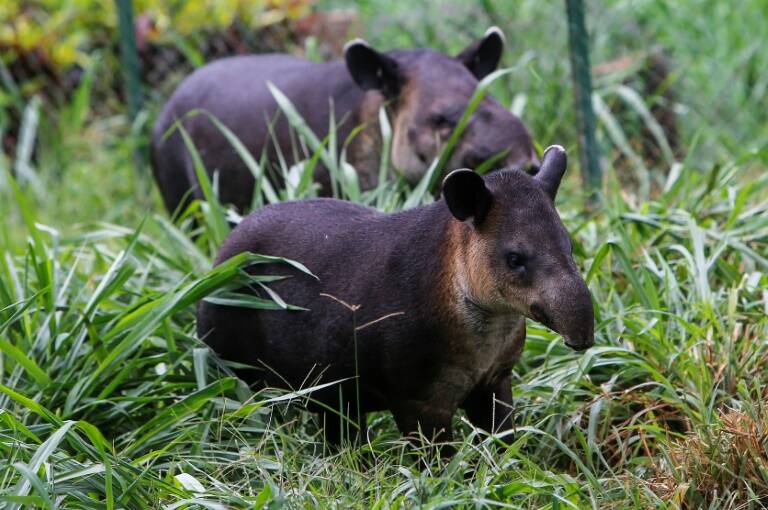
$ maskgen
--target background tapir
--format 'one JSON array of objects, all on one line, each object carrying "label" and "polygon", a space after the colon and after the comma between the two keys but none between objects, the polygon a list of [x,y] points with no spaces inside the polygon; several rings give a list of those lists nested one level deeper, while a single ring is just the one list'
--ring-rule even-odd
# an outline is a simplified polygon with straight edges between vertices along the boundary
[{"label": "background tapir", "polygon": [[[341,404],[337,385],[312,395],[326,406],[355,414],[390,409],[401,431],[451,434],[451,417],[462,407],[473,424],[490,431],[508,428],[512,400],[510,371],[523,349],[527,316],[562,334],[567,345],[580,351],[593,345],[593,308],[590,294],[571,256],[571,241],[552,203],[567,164],[564,149],[550,146],[535,177],[517,169],[494,172],[484,178],[469,170],[455,170],[444,179],[442,199],[430,205],[387,215],[367,207],[333,199],[319,199],[282,203],[265,207],[246,217],[224,242],[216,263],[246,251],[290,258],[304,263],[318,278],[282,266],[257,266],[260,273],[292,275],[272,286],[288,302],[309,309],[305,311],[263,311],[200,302],[198,313],[198,333],[221,357],[256,367],[238,372],[248,383],[293,388],[343,379]],[[339,423],[333,413],[325,413],[326,433],[331,442],[339,440]],[[354,312],[341,302],[361,306]]]},{"label": "background tapir", "polygon": [[[197,183],[191,158],[178,131],[164,141],[163,136],[176,121],[192,110],[201,109],[211,113],[232,130],[258,160],[266,149],[267,158],[276,161],[275,141],[289,164],[295,163],[295,140],[266,83],[271,82],[292,101],[311,129],[321,138],[327,136],[332,103],[339,147],[355,127],[366,126],[347,147],[347,160],[358,170],[361,189],[370,189],[376,185],[382,144],[377,114],[386,101],[393,132],[391,161],[410,183],[417,182],[439,152],[461,116],[478,82],[497,67],[504,45],[503,33],[494,27],[454,58],[431,49],[397,50],[381,54],[360,40],[350,41],[345,50],[345,61],[315,63],[288,55],[276,54],[232,57],[213,62],[196,71],[182,82],[163,109],[153,130],[151,152],[153,170],[167,208],[173,213]],[[478,108],[454,152],[448,168],[473,167],[499,153],[506,153],[499,165],[522,165],[535,160],[536,155],[529,134],[521,120],[488,96]],[[208,172],[220,171],[219,199],[244,211],[251,204],[254,185],[253,176],[229,142],[205,115],[197,115],[184,122]],[[330,190],[328,173],[321,168],[316,176],[326,195]],[[273,142],[267,125],[276,119]]]}]

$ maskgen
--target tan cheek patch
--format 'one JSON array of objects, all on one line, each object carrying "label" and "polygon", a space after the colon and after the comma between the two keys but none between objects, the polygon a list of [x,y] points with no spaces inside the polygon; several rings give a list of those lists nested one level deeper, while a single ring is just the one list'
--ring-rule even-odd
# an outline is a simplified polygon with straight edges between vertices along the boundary
[{"label": "tan cheek patch", "polygon": [[[460,262],[457,266],[457,275],[465,282],[467,292],[480,304],[492,309],[505,310],[513,309],[521,313],[526,313],[535,293],[535,289],[525,286],[515,286],[513,279],[503,272],[505,268],[503,261],[498,261],[494,258],[500,256],[496,252],[496,240],[497,232],[486,224],[481,235],[468,228],[462,242],[462,252],[458,258]],[[489,216],[486,220],[492,225],[493,217]]]},{"label": "tan cheek patch", "polygon": [[449,244],[449,264],[452,269],[451,274],[455,290],[455,299],[461,306],[460,302],[466,295],[479,304],[486,306],[499,302],[501,296],[496,289],[495,279],[490,267],[491,247],[485,235],[479,235],[471,225],[454,221]]},{"label": "tan cheek patch", "polygon": [[526,315],[529,313],[529,308],[531,303],[534,302],[535,288],[518,286],[507,284],[503,288],[504,298],[506,305],[514,309],[519,313]]},{"label": "tan cheek patch", "polygon": [[[438,150],[438,142],[431,130],[425,127],[423,131],[418,133],[415,146],[411,141],[408,135],[409,128],[413,125],[415,107],[418,101],[418,96],[412,86],[406,88],[401,95],[400,102],[393,124],[393,136],[391,152],[391,158],[394,166],[400,170],[408,182],[415,183],[423,176],[432,160],[436,157]],[[423,161],[419,156],[420,152],[427,160]]]},{"label": "tan cheek patch", "polygon": [[394,166],[407,176],[416,172],[419,170],[420,162],[414,150],[411,146],[408,140],[407,130],[410,123],[410,113],[405,111],[401,111],[397,114],[393,128],[393,136],[391,152],[391,158]]},{"label": "tan cheek patch", "polygon": [[491,269],[491,256],[489,243],[478,235],[473,233],[469,241],[466,253],[465,264],[468,285],[471,293],[478,302],[482,304],[497,303],[501,297],[497,288],[497,279],[495,278]]},{"label": "tan cheek patch", "polygon": [[448,319],[461,317],[465,308],[463,299],[467,296],[481,306],[504,313],[513,310],[519,313],[527,313],[529,303],[531,302],[533,289],[513,285],[507,275],[498,273],[504,269],[500,264],[494,264],[496,233],[485,228],[482,235],[478,234],[471,225],[453,221],[442,254],[445,271],[443,278],[445,284],[439,289],[437,299]]}]

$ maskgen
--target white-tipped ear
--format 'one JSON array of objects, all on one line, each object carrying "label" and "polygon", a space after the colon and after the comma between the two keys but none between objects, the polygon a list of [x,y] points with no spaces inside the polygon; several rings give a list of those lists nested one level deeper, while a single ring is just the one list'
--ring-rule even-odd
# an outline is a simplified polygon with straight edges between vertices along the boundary
[{"label": "white-tipped ear", "polygon": [[386,97],[390,98],[399,94],[403,79],[397,61],[383,53],[378,52],[362,39],[353,39],[344,46],[344,56],[347,69],[354,82],[363,90],[378,90]]},{"label": "white-tipped ear", "polygon": [[505,43],[505,38],[503,33],[497,26],[492,26],[487,30],[482,38],[472,43],[455,57],[466,66],[478,80],[480,80],[495,70],[498,66],[503,50]]},{"label": "white-tipped ear", "polygon": [[485,185],[484,179],[474,171],[467,169],[459,169],[451,172],[444,178],[442,192],[447,206],[452,215],[460,221],[472,220],[475,226],[480,225],[485,217],[492,203],[492,195]]},{"label": "white-tipped ear", "polygon": [[355,38],[345,43],[343,50],[343,54],[346,55],[349,50],[352,46],[360,45],[370,49],[370,46],[368,42],[361,38]]},{"label": "white-tipped ear", "polygon": [[551,145],[545,151],[542,157],[540,168],[534,178],[540,185],[545,192],[554,200],[556,196],[562,178],[567,168],[567,155],[565,149],[559,145]]},{"label": "white-tipped ear", "polygon": [[504,32],[497,26],[490,26],[484,34],[484,38],[494,35],[499,37],[504,45],[506,45],[506,38]]}]

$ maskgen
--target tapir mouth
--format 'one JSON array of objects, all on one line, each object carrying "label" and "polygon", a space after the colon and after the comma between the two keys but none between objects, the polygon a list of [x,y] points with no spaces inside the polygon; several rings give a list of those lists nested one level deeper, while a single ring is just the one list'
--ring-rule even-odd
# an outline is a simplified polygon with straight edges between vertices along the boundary
[{"label": "tapir mouth", "polygon": [[566,346],[578,352],[581,352],[586,350],[593,346],[594,342],[573,342],[569,337],[564,337],[564,342]]},{"label": "tapir mouth", "polygon": [[551,319],[544,309],[538,304],[533,304],[530,308],[530,314],[531,318],[545,326],[549,328],[554,330]]},{"label": "tapir mouth", "polygon": [[594,341],[589,334],[588,340],[579,341],[568,335],[563,333],[563,331],[555,326],[555,322],[543,308],[537,304],[533,304],[530,308],[531,319],[532,318],[546,327],[562,335],[566,346],[576,351],[583,351],[593,346]]}]

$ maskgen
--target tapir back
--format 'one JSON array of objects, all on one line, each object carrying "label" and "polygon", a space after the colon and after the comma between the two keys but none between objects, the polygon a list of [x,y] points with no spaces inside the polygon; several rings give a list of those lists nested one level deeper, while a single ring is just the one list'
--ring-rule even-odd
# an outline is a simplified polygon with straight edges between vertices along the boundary
[{"label": "tapir back", "polygon": [[[321,64],[282,54],[231,57],[213,62],[197,70],[182,82],[163,109],[156,123],[152,138],[153,169],[167,208],[172,212],[181,204],[184,194],[195,188],[196,178],[192,172],[187,149],[179,132],[164,140],[165,134],[180,118],[195,144],[208,173],[219,172],[221,203],[237,205],[243,211],[251,201],[254,187],[253,175],[231,143],[205,114],[187,115],[195,111],[208,112],[232,131],[258,161],[264,152],[268,161],[277,161],[278,147],[287,164],[292,165],[306,156],[291,146],[290,126],[266,84],[271,83],[289,97],[312,131],[322,138],[328,131],[332,104],[336,121],[347,119],[338,126],[337,136],[343,141],[357,122],[350,115],[363,93],[353,83],[341,62]],[[198,190],[194,196],[201,198]]]},{"label": "tapir back", "polygon": [[[198,334],[222,357],[260,366],[268,365],[274,370],[240,374],[247,380],[283,386],[285,379],[298,386],[313,372],[324,381],[354,376],[355,349],[353,342],[357,341],[358,370],[365,375],[364,382],[377,381],[367,385],[374,401],[384,398],[372,386],[385,386],[397,391],[398,381],[391,374],[409,367],[422,373],[435,359],[427,360],[412,348],[414,344],[427,342],[431,336],[424,331],[437,327],[430,294],[441,274],[439,254],[430,249],[428,256],[402,257],[417,244],[429,244],[429,236],[438,247],[441,229],[434,229],[434,220],[414,211],[388,216],[359,205],[331,199],[316,199],[268,206],[247,217],[235,230],[219,252],[217,264],[244,251],[289,258],[304,263],[316,278],[284,264],[257,265],[252,270],[257,274],[290,276],[269,286],[289,303],[306,309],[301,311],[257,310],[222,306],[201,302],[198,315]],[[240,341],[243,331],[248,331],[249,342]]]}]

